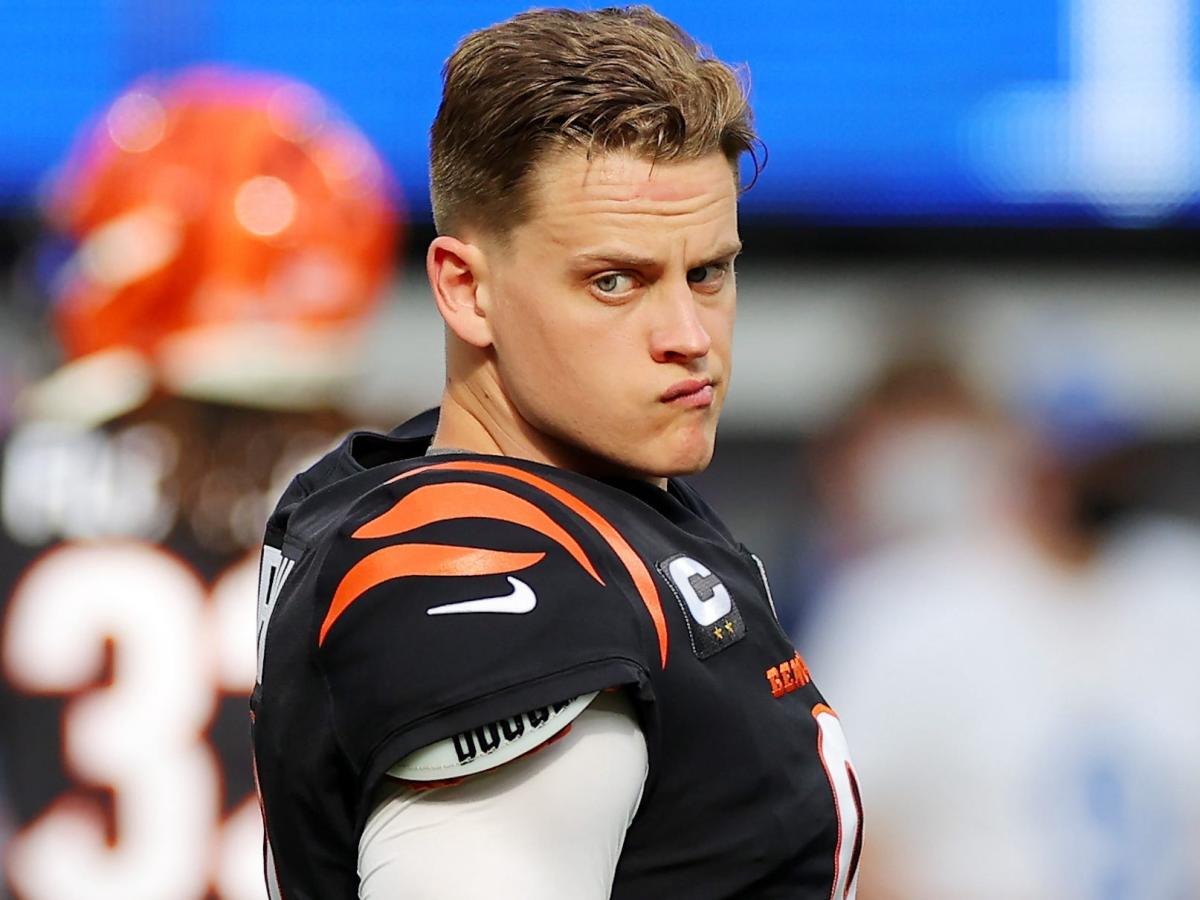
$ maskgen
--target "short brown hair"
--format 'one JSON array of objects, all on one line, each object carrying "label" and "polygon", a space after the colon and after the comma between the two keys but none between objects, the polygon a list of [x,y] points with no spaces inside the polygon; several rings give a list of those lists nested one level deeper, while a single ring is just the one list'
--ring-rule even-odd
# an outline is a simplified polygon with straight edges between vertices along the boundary
[{"label": "short brown hair", "polygon": [[761,167],[746,88],[740,72],[707,54],[681,28],[644,5],[582,12],[563,9],[533,10],[466,36],[445,64],[443,98],[431,131],[431,198],[436,227],[443,235],[472,224],[501,234],[529,217],[528,176],[547,151],[582,147],[590,154],[624,150],[652,160],[694,159],[719,151],[729,160],[735,176],[742,153],[751,153],[756,177]]}]

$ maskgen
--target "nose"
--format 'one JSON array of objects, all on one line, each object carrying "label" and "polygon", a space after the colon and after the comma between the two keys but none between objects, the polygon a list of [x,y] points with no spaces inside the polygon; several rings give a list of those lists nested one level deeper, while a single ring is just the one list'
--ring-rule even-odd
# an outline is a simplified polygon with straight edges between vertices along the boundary
[{"label": "nose", "polygon": [[660,297],[660,303],[654,304],[656,317],[651,333],[651,351],[653,359],[658,362],[686,362],[705,357],[711,348],[712,340],[701,319],[699,306],[689,285],[685,280],[681,286],[673,286]]}]

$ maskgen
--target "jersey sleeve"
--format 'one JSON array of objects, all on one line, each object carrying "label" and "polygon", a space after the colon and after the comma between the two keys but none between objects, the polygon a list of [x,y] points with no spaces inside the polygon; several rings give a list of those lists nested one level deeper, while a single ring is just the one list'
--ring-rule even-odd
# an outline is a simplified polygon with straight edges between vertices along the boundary
[{"label": "jersey sleeve", "polygon": [[630,591],[606,546],[564,507],[535,488],[486,475],[474,481],[416,476],[376,488],[357,505],[331,540],[317,583],[316,657],[327,684],[337,738],[357,774],[364,804],[382,773],[420,749],[458,736],[480,753],[504,737],[504,724],[532,726],[531,711],[553,711],[596,691],[624,685],[646,686],[655,643],[649,621],[631,600]]},{"label": "jersey sleeve", "polygon": [[618,692],[605,692],[577,717],[569,734],[547,749],[494,772],[457,784],[421,791],[395,781],[382,786],[359,842],[360,896],[366,900],[393,898],[487,897],[491,900],[601,900],[611,895],[614,874],[627,829],[638,807],[648,771],[647,747],[629,700]]}]

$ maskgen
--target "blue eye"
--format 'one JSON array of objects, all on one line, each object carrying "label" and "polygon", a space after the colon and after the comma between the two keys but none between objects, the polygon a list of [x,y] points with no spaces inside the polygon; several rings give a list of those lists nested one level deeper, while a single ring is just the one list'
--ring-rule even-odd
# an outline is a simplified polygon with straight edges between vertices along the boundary
[{"label": "blue eye", "polygon": [[613,295],[619,295],[627,293],[635,287],[633,276],[623,273],[608,273],[595,279],[592,284],[601,293]]}]

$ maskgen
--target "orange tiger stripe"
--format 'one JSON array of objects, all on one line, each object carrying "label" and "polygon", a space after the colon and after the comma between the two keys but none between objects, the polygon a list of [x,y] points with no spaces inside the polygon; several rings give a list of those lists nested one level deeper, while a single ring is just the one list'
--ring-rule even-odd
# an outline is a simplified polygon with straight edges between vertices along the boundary
[{"label": "orange tiger stripe", "polygon": [[530,567],[546,556],[544,552],[518,553],[468,547],[422,544],[399,544],[385,547],[370,554],[353,566],[339,584],[319,633],[318,645],[323,643],[331,627],[350,605],[370,589],[388,580],[409,576],[453,576],[506,574]]},{"label": "orange tiger stripe", "polygon": [[469,482],[424,484],[402,498],[386,512],[357,529],[352,536],[356,538],[374,538],[394,536],[435,522],[464,517],[497,519],[512,522],[539,532],[563,546],[582,567],[603,587],[604,582],[577,541],[540,509],[525,499],[495,487]]},{"label": "orange tiger stripe", "polygon": [[668,632],[658,588],[646,565],[614,526],[591,506],[552,482],[511,465],[497,463],[456,460],[422,466],[390,479],[396,481],[430,469],[485,472],[511,477],[538,488],[561,502],[579,515],[597,530],[617,555],[630,575],[656,630],[660,653],[661,664],[665,669],[668,653]]}]

